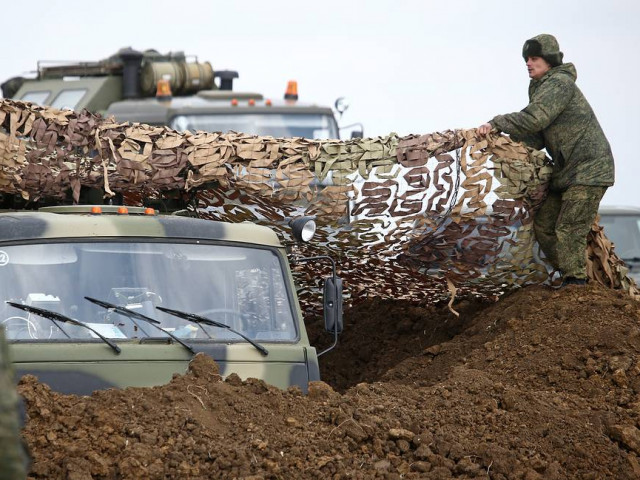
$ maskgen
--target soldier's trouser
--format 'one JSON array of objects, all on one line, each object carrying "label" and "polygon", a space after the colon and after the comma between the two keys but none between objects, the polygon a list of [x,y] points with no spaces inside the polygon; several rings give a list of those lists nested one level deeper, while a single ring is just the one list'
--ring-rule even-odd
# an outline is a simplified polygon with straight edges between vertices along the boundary
[{"label": "soldier's trouser", "polygon": [[4,336],[4,330],[0,326],[0,480],[24,480],[27,474],[25,458],[19,431],[19,423],[17,407],[18,397],[15,389],[13,371],[9,362],[7,347]]},{"label": "soldier's trouser", "polygon": [[576,185],[569,188],[563,192],[550,192],[540,208],[535,214],[534,227],[536,238],[549,262],[566,277],[573,277],[586,280],[586,240],[592,224],[596,217],[600,201],[606,191],[606,187]]}]

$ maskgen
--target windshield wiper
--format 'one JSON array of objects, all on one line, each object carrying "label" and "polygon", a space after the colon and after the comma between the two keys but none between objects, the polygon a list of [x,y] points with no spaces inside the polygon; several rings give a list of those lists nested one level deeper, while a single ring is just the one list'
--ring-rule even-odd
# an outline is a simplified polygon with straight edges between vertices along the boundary
[{"label": "windshield wiper", "polygon": [[226,329],[238,335],[254,346],[262,355],[267,356],[269,351],[263,346],[257,343],[240,332],[223,323],[206,318],[196,314],[180,311],[158,306],[155,307],[159,310],[165,312],[185,320],[191,321],[199,325],[203,324]]},{"label": "windshield wiper", "polygon": [[196,354],[192,347],[182,341],[171,333],[158,326],[161,322],[129,309],[104,301],[85,296],[84,298],[89,301],[106,309],[110,309],[119,314],[128,317],[135,323],[134,319],[144,321],[166,334],[193,354]]},{"label": "windshield wiper", "polygon": [[64,330],[60,328],[56,321],[59,321],[83,327],[88,329],[95,334],[112,348],[117,354],[121,353],[120,347],[94,329],[82,322],[53,311],[32,306],[6,301],[6,303],[14,307],[39,316],[52,320],[68,338],[71,338]]},{"label": "windshield wiper", "polygon": [[622,258],[623,261],[627,263],[632,262],[636,262],[634,263],[640,262],[640,257],[631,257],[629,258]]}]

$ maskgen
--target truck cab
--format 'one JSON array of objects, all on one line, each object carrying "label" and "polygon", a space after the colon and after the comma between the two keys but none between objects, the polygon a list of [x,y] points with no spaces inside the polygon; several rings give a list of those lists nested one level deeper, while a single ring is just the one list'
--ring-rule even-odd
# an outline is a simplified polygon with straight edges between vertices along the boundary
[{"label": "truck cab", "polygon": [[[298,101],[297,82],[289,81],[283,100],[266,98],[261,93],[233,91],[233,81],[240,75],[232,70],[214,71],[209,62],[192,61],[181,52],[161,54],[154,50],[139,52],[126,47],[109,58],[97,62],[39,63],[36,78],[13,77],[2,84],[4,97],[62,109],[86,110],[113,117],[120,122],[134,122],[169,127],[178,131],[197,130],[221,132],[235,131],[253,135],[331,139],[340,139],[340,130],[332,107]],[[342,98],[337,100],[336,109],[342,114],[346,108]],[[362,131],[352,131],[351,136],[362,137]]]},{"label": "truck cab", "polygon": [[196,131],[225,132],[232,131],[255,135],[291,138],[295,137],[332,139],[339,138],[339,130],[331,108],[310,104],[266,99],[260,93],[207,90],[190,97],[175,97],[165,100],[150,98],[113,102],[106,111],[107,116],[113,115],[118,121],[136,122],[159,126],[166,125],[177,131]]},{"label": "truck cab", "polygon": [[38,211],[0,212],[0,324],[5,330],[18,375],[34,374],[42,381],[61,393],[88,394],[97,389],[133,386],[151,386],[167,383],[175,373],[184,373],[193,355],[201,351],[216,360],[223,376],[235,373],[244,379],[254,377],[284,389],[296,384],[306,392],[308,381],[319,380],[318,353],[309,343],[285,249],[273,230],[249,223],[231,224],[174,215],[158,215],[152,208],[104,206],[45,207]]}]

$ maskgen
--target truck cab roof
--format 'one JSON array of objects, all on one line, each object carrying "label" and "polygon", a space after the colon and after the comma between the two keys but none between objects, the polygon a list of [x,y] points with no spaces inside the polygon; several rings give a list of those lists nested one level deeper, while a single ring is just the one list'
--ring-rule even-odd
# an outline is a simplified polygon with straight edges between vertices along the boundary
[{"label": "truck cab roof", "polygon": [[92,206],[70,206],[68,207],[46,207],[38,211],[25,211],[0,213],[0,229],[3,233],[0,243],[14,243],[18,241],[32,241],[40,239],[50,240],[95,237],[105,238],[150,237],[156,240],[207,240],[236,242],[271,247],[282,247],[279,239],[273,230],[266,227],[250,223],[239,223],[235,224],[171,215],[145,215],[133,207],[128,207],[129,213],[119,214],[109,210],[120,207],[99,206],[103,213],[91,213]]}]

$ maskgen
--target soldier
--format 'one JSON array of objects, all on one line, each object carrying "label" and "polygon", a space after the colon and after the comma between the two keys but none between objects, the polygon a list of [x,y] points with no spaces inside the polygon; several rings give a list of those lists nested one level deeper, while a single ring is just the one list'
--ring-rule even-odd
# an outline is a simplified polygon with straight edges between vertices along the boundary
[{"label": "soldier", "polygon": [[8,350],[4,334],[4,328],[0,326],[0,480],[22,480],[26,478],[26,464],[19,431],[19,424],[17,406],[18,398],[15,389],[13,371],[8,356]]},{"label": "soldier", "polygon": [[478,133],[485,136],[493,128],[508,134],[514,139],[541,151],[544,147],[554,163],[548,196],[534,216],[534,228],[537,240],[549,262],[563,274],[562,287],[571,284],[583,285],[587,282],[586,267],[586,237],[597,214],[599,204],[607,188],[614,184],[614,160],[609,143],[590,105],[575,83],[577,76],[573,63],[563,63],[563,54],[555,37],[546,33],[525,41],[522,52],[531,79],[529,87],[529,103],[522,111],[498,116],[478,127]]}]

